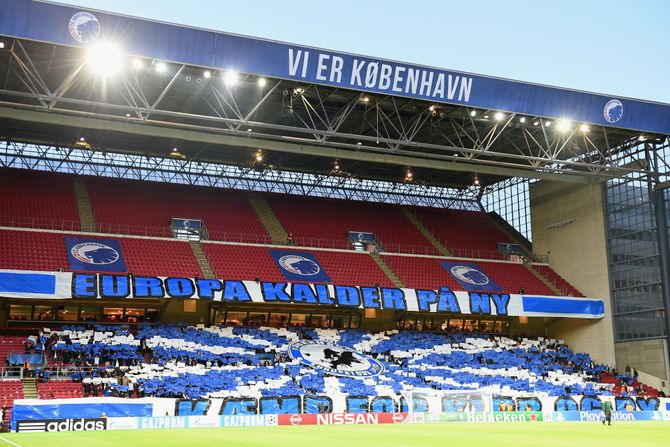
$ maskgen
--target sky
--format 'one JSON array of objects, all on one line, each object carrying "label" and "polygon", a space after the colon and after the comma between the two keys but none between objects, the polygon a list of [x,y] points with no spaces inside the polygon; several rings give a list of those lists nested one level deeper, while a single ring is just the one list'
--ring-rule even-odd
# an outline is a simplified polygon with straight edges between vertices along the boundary
[{"label": "sky", "polygon": [[670,103],[670,33],[667,28],[670,15],[670,0],[558,0],[554,1],[530,0],[439,0],[400,1],[342,0],[327,2],[315,0],[189,0],[62,0],[65,3],[187,25],[364,55],[512,79],[627,97]]}]

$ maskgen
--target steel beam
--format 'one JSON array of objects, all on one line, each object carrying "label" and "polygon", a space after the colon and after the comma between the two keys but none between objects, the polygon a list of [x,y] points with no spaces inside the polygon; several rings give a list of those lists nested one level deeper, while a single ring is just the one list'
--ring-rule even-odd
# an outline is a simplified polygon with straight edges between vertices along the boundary
[{"label": "steel beam", "polygon": [[[72,127],[121,132],[126,134],[232,146],[281,152],[349,160],[440,170],[530,178],[585,184],[593,181],[584,173],[556,173],[535,171],[530,167],[524,169],[519,167],[505,166],[505,163],[484,161],[466,162],[449,157],[422,153],[422,159],[411,156],[409,150],[406,155],[398,155],[399,151],[384,151],[380,149],[374,153],[337,147],[333,142],[323,145],[314,145],[311,140],[285,137],[280,141],[272,141],[250,136],[245,132],[236,134],[206,132],[190,129],[187,125],[176,129],[174,123],[169,127],[118,120],[50,113],[4,107],[0,108],[0,118]],[[431,155],[436,158],[430,159],[423,158]]]}]

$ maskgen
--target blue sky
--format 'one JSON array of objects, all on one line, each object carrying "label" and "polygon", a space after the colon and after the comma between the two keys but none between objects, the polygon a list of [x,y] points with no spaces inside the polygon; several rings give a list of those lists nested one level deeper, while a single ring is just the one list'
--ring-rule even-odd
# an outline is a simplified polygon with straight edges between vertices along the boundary
[{"label": "blue sky", "polygon": [[670,15],[670,0],[557,0],[552,2],[521,0],[499,1],[490,0],[396,1],[340,0],[336,2],[255,0],[194,0],[188,1],[158,0],[66,0],[65,3],[189,25],[354,53],[532,82],[670,103],[670,36],[666,23]]}]

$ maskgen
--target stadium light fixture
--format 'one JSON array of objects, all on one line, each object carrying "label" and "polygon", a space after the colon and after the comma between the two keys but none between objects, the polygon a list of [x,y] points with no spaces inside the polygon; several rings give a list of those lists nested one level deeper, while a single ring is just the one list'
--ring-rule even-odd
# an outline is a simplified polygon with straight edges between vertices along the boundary
[{"label": "stadium light fixture", "polygon": [[340,169],[340,167],[339,160],[335,160],[333,164],[333,170],[335,171],[339,171]]},{"label": "stadium light fixture", "polygon": [[535,126],[537,126],[541,123],[539,121],[535,121],[533,124]]},{"label": "stadium light fixture", "polygon": [[139,70],[143,68],[144,67],[144,63],[141,59],[137,58],[134,58],[131,63],[133,68],[137,70]]},{"label": "stadium light fixture", "polygon": [[545,120],[545,124],[544,122],[545,127],[550,127],[552,123],[551,121],[547,120],[546,122]]},{"label": "stadium light fixture", "polygon": [[362,98],[362,101],[365,103],[369,103],[370,100],[369,97],[366,96]]},{"label": "stadium light fixture", "polygon": [[519,121],[520,123],[524,123],[526,122],[526,118],[524,117],[520,117]]},{"label": "stadium light fixture", "polygon": [[475,186],[479,186],[480,184],[480,180],[477,173],[474,175],[473,184]]},{"label": "stadium light fixture", "polygon": [[470,112],[470,116],[475,117],[477,113],[477,112],[473,110],[471,111]]},{"label": "stadium light fixture", "polygon": [[161,73],[161,74],[166,72],[167,70],[167,65],[163,62],[156,62],[155,67],[156,72]]},{"label": "stadium light fixture", "polygon": [[263,153],[260,149],[255,152],[255,158],[256,162],[260,162],[259,163],[263,161],[264,155],[263,157]]},{"label": "stadium light fixture", "polygon": [[643,142],[647,139],[644,135],[640,135],[638,138],[638,141]]},{"label": "stadium light fixture", "polygon": [[490,117],[488,115],[484,115],[483,117],[484,119],[488,119]]},{"label": "stadium light fixture", "polygon": [[211,71],[207,70],[206,70],[203,72],[203,76],[205,79],[209,79],[211,76]]},{"label": "stadium light fixture", "polygon": [[5,47],[5,43],[1,41],[0,42],[0,49],[4,49]]},{"label": "stadium light fixture", "polygon": [[230,71],[226,71],[224,74],[224,80],[225,84],[232,87],[232,86],[236,85],[239,81],[239,76],[238,72],[231,70]]},{"label": "stadium light fixture", "polygon": [[121,52],[118,47],[108,42],[100,42],[100,43],[92,45],[88,48],[86,59],[87,65],[97,74],[104,77],[108,77],[116,75],[121,69],[123,62],[123,57]]},{"label": "stadium light fixture", "polygon": [[584,124],[583,123],[580,127],[581,132],[585,133],[588,132],[589,132],[590,128],[588,125]]},{"label": "stadium light fixture", "polygon": [[267,80],[266,79],[261,77],[261,78],[258,79],[258,83],[259,87],[263,87],[266,86],[267,82]]},{"label": "stadium light fixture", "polygon": [[505,117],[505,115],[501,112],[496,112],[494,116],[494,117],[496,121],[500,121],[504,119]]},{"label": "stadium light fixture", "polygon": [[407,168],[405,174],[405,180],[408,181],[412,181],[413,177],[413,173],[410,168]]},{"label": "stadium light fixture", "polygon": [[572,125],[572,124],[571,120],[561,119],[557,121],[557,129],[561,132],[565,132],[571,129]]}]

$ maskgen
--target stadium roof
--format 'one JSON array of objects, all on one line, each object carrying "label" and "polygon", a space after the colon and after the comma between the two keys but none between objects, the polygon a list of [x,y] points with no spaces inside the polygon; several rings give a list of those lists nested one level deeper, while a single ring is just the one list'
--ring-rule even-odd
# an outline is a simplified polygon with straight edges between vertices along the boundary
[{"label": "stadium roof", "polygon": [[485,186],[512,176],[586,182],[650,168],[628,163],[643,141],[662,142],[670,132],[670,105],[507,80],[217,32],[39,1],[5,0],[0,21],[0,134],[4,139],[70,145],[83,135],[88,143],[102,150],[147,154],[168,154],[175,148],[188,159],[244,165],[253,163],[256,152],[263,149],[263,163],[286,170],[332,174],[336,164],[338,173],[361,178],[400,182],[411,168],[414,181],[437,186],[467,187],[475,177]]}]

